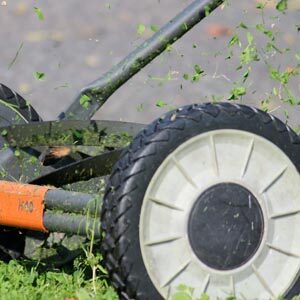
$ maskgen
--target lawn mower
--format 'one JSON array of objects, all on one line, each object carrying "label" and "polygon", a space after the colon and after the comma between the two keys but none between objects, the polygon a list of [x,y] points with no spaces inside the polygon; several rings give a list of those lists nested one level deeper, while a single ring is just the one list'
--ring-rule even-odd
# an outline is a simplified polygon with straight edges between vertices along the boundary
[{"label": "lawn mower", "polygon": [[[171,299],[180,286],[188,286],[197,298],[206,293],[214,299],[233,297],[237,299],[272,299],[283,296],[289,299],[300,293],[300,151],[300,138],[289,126],[270,114],[253,107],[231,103],[210,103],[187,105],[169,112],[148,125],[114,121],[90,120],[94,114],[118,88],[221,4],[222,0],[196,0],[108,72],[82,90],[68,109],[59,116],[58,120],[43,122],[36,111],[20,95],[0,84],[1,179],[0,190],[1,258],[6,259],[17,258],[23,255],[26,238],[36,231],[46,235],[53,232],[93,236],[101,240],[101,252],[112,283],[122,299]],[[85,184],[96,178],[105,178],[105,195],[66,190],[61,187],[78,182]]]}]

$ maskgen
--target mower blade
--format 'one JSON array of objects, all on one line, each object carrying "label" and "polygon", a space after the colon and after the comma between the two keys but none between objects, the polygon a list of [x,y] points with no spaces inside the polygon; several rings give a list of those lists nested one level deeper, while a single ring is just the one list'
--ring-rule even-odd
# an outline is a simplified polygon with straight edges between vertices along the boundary
[{"label": "mower blade", "polygon": [[123,149],[117,149],[94,157],[90,157],[82,160],[57,169],[54,171],[35,179],[28,183],[39,185],[52,185],[57,187],[78,181],[82,181],[87,180],[91,178],[103,176],[110,174],[111,170],[113,166],[117,161]]}]

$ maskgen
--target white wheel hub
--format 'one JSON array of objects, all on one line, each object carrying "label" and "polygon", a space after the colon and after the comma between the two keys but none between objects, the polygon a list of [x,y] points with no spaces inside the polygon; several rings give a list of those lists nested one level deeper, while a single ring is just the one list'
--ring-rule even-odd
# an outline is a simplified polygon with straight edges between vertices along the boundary
[{"label": "white wheel hub", "polygon": [[[194,288],[194,296],[198,297],[205,292],[214,299],[218,297],[223,299],[231,295],[240,298],[271,299],[283,294],[291,287],[298,275],[300,267],[300,176],[294,165],[281,149],[266,139],[248,132],[235,130],[217,130],[195,136],[181,145],[165,159],[154,175],[145,194],[140,217],[140,245],[145,266],[154,285],[164,299],[168,299],[175,293],[178,286],[182,284]],[[240,186],[249,191],[256,199],[262,213],[263,225],[261,238],[257,248],[243,264],[226,270],[212,267],[196,255],[189,238],[188,227],[191,212],[200,196],[211,187],[226,183]],[[211,242],[208,238],[207,243]]]}]

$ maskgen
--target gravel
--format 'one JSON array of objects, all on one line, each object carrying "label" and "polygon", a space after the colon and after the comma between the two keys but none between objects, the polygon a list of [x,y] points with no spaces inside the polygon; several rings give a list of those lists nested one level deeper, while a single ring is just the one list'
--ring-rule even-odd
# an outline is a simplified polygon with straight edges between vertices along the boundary
[{"label": "gravel", "polygon": [[[36,109],[45,120],[55,119],[61,111],[67,108],[81,88],[101,75],[152,34],[150,25],[161,26],[192,1],[188,0],[109,0],[105,1],[97,0],[82,1],[78,0],[42,0],[0,1],[0,16],[1,20],[0,35],[1,42],[0,57],[0,81],[22,94]],[[227,99],[235,81],[239,80],[243,72],[237,70],[239,56],[226,61],[229,52],[227,46],[236,27],[243,21],[250,29],[239,32],[243,35],[249,30],[255,35],[259,48],[265,46],[266,38],[255,29],[255,25],[262,22],[260,12],[256,7],[257,1],[247,1],[231,0],[230,5],[216,11],[174,45],[171,51],[163,54],[155,60],[115,93],[97,114],[94,118],[125,120],[147,123],[173,107],[191,103],[211,101],[214,97],[222,100]],[[299,34],[294,25],[299,23],[300,9],[299,0],[291,1],[290,10],[283,15],[270,8],[266,9],[265,23],[279,33],[278,45],[282,48],[292,48],[287,54],[270,57],[268,61],[283,70],[296,64],[295,53],[299,50]],[[264,61],[253,63],[251,75],[246,83],[248,93],[241,101],[246,104],[260,106],[260,101],[266,98],[266,93],[271,91],[275,83],[269,79],[268,70]],[[277,100],[272,100],[270,106],[271,110],[285,121],[288,112],[291,126],[300,126],[300,108],[286,105]],[[191,82],[183,79],[183,73],[192,74],[195,63],[203,68],[206,75],[197,82]],[[299,77],[292,81],[291,88],[296,96],[300,97]],[[33,72],[45,73],[44,81],[34,79]],[[44,20],[40,21],[33,7],[37,7],[44,13]],[[142,35],[137,33],[138,24],[144,24],[147,29]],[[167,105],[160,108],[155,104],[159,101]],[[270,19],[268,15],[278,15],[279,19]],[[241,38],[244,46],[245,38]]]}]

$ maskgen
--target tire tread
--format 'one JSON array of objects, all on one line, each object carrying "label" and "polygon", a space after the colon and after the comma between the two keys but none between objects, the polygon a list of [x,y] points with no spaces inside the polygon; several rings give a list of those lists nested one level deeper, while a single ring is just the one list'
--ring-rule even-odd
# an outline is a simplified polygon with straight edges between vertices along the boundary
[{"label": "tire tread", "polygon": [[[148,156],[143,155],[139,157],[139,151],[145,146],[152,143],[156,143],[156,151],[168,143],[170,136],[170,131],[181,131],[185,129],[187,122],[193,122],[196,126],[201,119],[221,118],[225,115],[230,118],[241,115],[250,122],[259,122],[265,126],[270,126],[274,127],[279,135],[287,134],[291,144],[300,145],[300,139],[298,135],[285,124],[271,115],[255,108],[238,104],[224,103],[214,104],[206,103],[200,104],[189,105],[167,113],[161,118],[157,119],[138,134],[130,145],[124,151],[119,161],[114,167],[106,189],[101,216],[104,235],[102,242],[102,252],[106,268],[108,269],[110,278],[114,286],[122,299],[148,299],[146,292],[139,287],[140,278],[130,273],[132,266],[128,265],[131,260],[127,255],[128,247],[124,247],[124,240],[122,237],[130,225],[130,220],[126,219],[126,211],[131,208],[133,204],[130,200],[126,193],[120,192],[128,180],[137,180],[144,170],[140,170],[132,174],[128,174],[127,170],[140,159],[150,158],[155,154],[153,150]],[[125,207],[122,209],[114,209],[121,205]],[[157,133],[165,132],[165,134],[156,135]],[[300,165],[297,165],[298,170],[300,169]],[[126,244],[132,242],[127,240]]]}]

